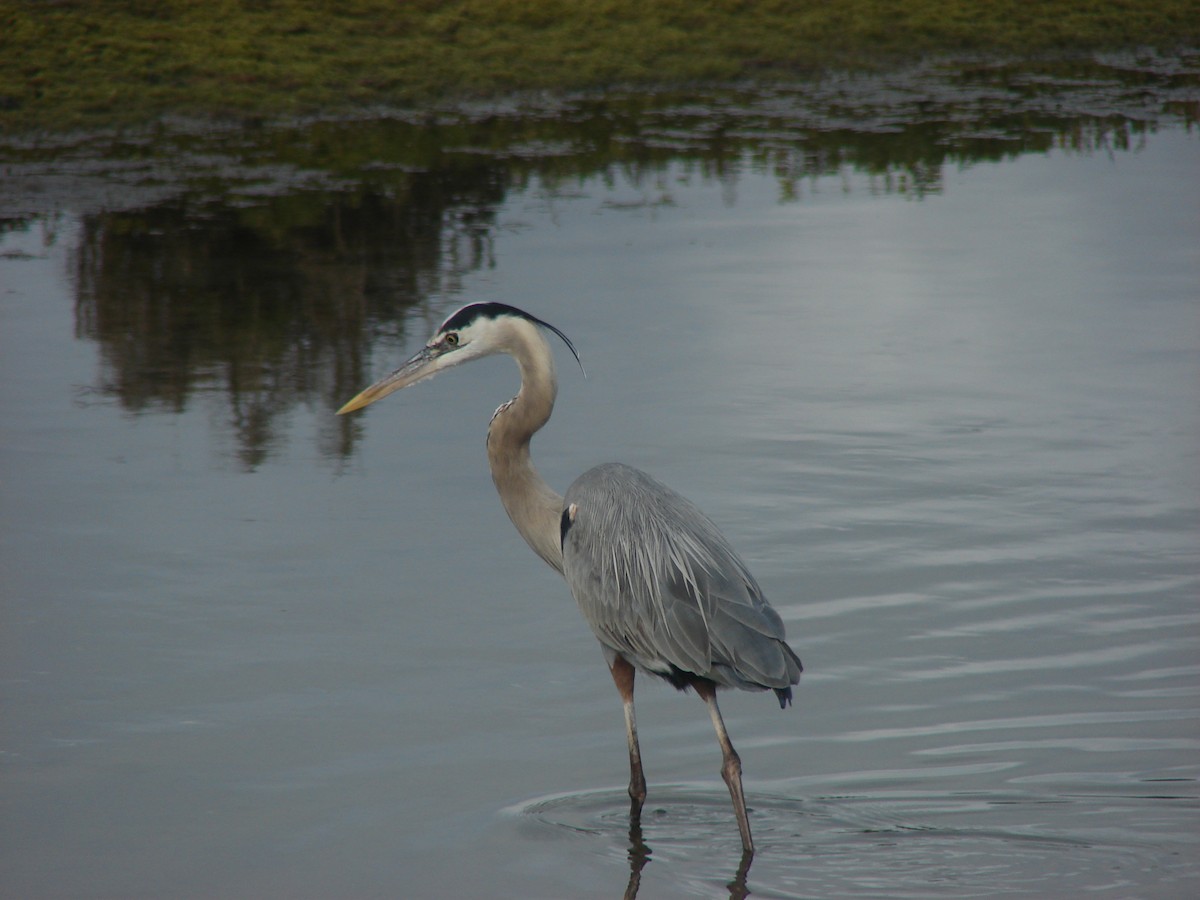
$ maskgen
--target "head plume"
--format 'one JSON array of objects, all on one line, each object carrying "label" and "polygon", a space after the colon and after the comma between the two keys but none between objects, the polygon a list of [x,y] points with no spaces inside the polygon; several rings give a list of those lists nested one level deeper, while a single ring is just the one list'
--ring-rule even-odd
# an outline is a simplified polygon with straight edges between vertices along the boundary
[{"label": "head plume", "polygon": [[482,319],[497,319],[505,316],[522,319],[553,333],[561,339],[570,351],[586,378],[586,371],[573,343],[564,332],[549,323],[513,306],[497,302],[475,302],[462,307],[450,315],[439,328],[436,337],[468,328]]}]

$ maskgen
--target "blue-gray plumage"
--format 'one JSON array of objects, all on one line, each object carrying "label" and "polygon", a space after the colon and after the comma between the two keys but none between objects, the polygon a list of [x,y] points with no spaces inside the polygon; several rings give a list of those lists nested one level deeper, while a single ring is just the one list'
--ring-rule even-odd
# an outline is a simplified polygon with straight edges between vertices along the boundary
[{"label": "blue-gray plumage", "polygon": [[345,414],[462,362],[503,351],[516,359],[522,378],[520,393],[496,411],[489,426],[487,448],[493,480],[511,520],[533,550],[562,575],[602,647],[623,702],[630,759],[631,816],[639,815],[646,793],[633,707],[634,671],[641,670],[663,677],[680,689],[693,688],[706,702],[723,754],[722,775],[730,791],[745,853],[753,853],[738,756],[729,740],[716,701],[717,686],[775,691],[782,708],[789,702],[802,670],[800,660],[786,643],[783,622],[764,597],[756,581],[715,525],[688,500],[636,469],[616,463],[594,467],[574,482],[562,498],[543,481],[530,460],[531,437],[549,420],[557,393],[553,357],[541,329],[557,333],[575,355],[575,348],[561,331],[521,310],[499,303],[476,303],[452,313],[423,348],[395,372],[363,391],[338,411]]},{"label": "blue-gray plumage", "polygon": [[774,689],[783,707],[791,698],[791,685],[797,683],[801,665],[784,641],[784,626],[753,577],[713,523],[688,500],[637,469],[620,464],[605,464],[588,471],[571,485],[565,497],[570,526],[563,536],[563,573],[592,630],[606,650],[624,656],[635,668],[663,676],[677,685],[690,685],[691,677],[703,677],[723,686],[751,690]]}]

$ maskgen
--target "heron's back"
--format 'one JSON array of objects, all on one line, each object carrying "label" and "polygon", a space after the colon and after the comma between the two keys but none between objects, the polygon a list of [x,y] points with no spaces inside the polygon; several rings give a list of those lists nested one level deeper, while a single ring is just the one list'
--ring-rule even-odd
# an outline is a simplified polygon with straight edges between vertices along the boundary
[{"label": "heron's back", "polygon": [[641,669],[668,677],[677,684],[694,675],[720,684],[750,690],[775,689],[784,703],[802,671],[800,661],[786,644],[782,620],[763,596],[758,584],[715,525],[691,502],[639,470],[619,464],[604,464],[586,472],[567,490],[562,526],[563,572],[584,616],[602,644]]}]

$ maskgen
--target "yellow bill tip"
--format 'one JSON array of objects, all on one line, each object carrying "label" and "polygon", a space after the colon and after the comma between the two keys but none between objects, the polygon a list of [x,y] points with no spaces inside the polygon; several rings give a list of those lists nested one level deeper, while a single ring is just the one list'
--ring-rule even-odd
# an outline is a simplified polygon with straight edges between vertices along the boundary
[{"label": "yellow bill tip", "polygon": [[370,392],[364,391],[346,403],[337,411],[336,415],[342,415],[356,411],[370,404],[373,398],[364,395]]}]

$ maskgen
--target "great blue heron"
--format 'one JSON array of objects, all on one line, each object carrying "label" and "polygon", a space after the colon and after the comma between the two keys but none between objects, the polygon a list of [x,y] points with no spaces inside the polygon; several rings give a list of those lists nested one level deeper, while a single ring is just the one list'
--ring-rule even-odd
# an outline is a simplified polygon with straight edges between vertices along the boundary
[{"label": "great blue heron", "polygon": [[801,661],[786,643],[783,622],[764,597],[756,581],[715,525],[688,500],[636,469],[620,464],[602,464],[581,475],[561,497],[538,474],[530,460],[530,439],[550,418],[557,390],[553,355],[542,329],[558,334],[578,360],[574,346],[560,330],[525,312],[501,303],[474,303],[451,314],[421,350],[399,368],[346,403],[338,414],[351,412],[456,365],[495,353],[508,353],[516,360],[522,378],[519,394],[495,411],[488,430],[487,451],[493,480],[510,519],[536,554],[562,574],[602,648],[623,703],[630,762],[631,816],[639,816],[646,794],[633,703],[635,670],[660,676],[680,690],[693,688],[706,703],[723,755],[722,775],[731,795],[745,853],[754,852],[742,784],[740,759],[730,741],[716,701],[717,686],[774,691],[782,709],[792,700],[791,685],[799,683]]}]

